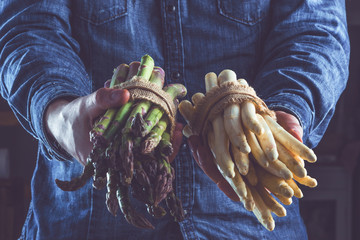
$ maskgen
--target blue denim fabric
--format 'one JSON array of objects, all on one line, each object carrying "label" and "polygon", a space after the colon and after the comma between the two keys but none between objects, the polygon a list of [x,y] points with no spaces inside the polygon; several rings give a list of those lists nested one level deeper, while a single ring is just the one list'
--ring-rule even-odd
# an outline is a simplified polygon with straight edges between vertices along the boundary
[{"label": "blue denim fabric", "polygon": [[[63,192],[54,185],[54,178],[69,179],[80,174],[83,167],[60,150],[46,136],[42,120],[45,107],[55,98],[84,96],[103,86],[104,81],[110,78],[113,68],[120,64],[137,60],[146,53],[150,54],[158,65],[165,69],[167,83],[180,82],[188,88],[189,96],[199,91],[204,92],[204,75],[211,71],[217,73],[226,68],[234,70],[239,77],[245,78],[272,109],[280,109],[291,113],[298,117],[304,129],[304,142],[311,147],[316,146],[321,139],[333,114],[336,103],[346,84],[348,73],[349,50],[344,1],[340,0],[295,0],[291,1],[279,0],[200,0],[187,1],[169,0],[156,1],[116,0],[89,1],[83,0],[1,0],[0,5],[0,94],[6,99],[25,129],[39,141],[39,155],[32,182],[32,200],[21,239],[174,239],[178,238],[194,239],[307,239],[306,230],[299,214],[298,201],[286,207],[288,216],[283,218],[275,217],[276,229],[270,233],[260,225],[252,213],[246,211],[241,205],[230,200],[205,176],[192,159],[188,148],[185,144],[175,162],[176,178],[176,190],[186,210],[186,220],[178,225],[174,224],[169,216],[159,220],[152,220],[156,226],[156,231],[140,230],[128,225],[122,216],[112,217],[105,208],[105,195],[103,191],[93,190],[90,183],[76,192]],[[140,203],[138,208],[144,210]]]}]

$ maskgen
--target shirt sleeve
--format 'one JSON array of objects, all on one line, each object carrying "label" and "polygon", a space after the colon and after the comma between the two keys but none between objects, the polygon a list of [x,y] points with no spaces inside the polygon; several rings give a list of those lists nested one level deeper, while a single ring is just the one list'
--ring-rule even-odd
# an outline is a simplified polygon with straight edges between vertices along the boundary
[{"label": "shirt sleeve", "polygon": [[315,147],[321,139],[334,113],[336,104],[347,83],[348,75],[349,54],[350,50],[345,11],[345,2],[341,0],[299,0],[293,1],[278,0],[272,1],[271,12],[271,28],[263,46],[262,63],[254,82],[254,86],[259,96],[265,100],[270,109],[283,110],[293,114],[299,119],[304,131],[304,143],[311,147]]},{"label": "shirt sleeve", "polygon": [[22,126],[49,150],[50,157],[54,155],[61,160],[70,159],[69,155],[61,151],[50,141],[46,135],[43,121],[44,111],[49,103],[59,97],[77,97],[91,93],[91,85],[82,62],[79,57],[79,45],[71,36],[69,1],[65,0],[52,1],[48,0],[3,0],[0,5],[0,88],[1,94],[8,102]]}]

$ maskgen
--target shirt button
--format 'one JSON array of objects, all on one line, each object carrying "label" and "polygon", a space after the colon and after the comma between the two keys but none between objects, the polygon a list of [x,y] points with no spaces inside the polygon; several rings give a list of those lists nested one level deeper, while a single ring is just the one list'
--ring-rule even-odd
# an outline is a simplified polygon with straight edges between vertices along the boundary
[{"label": "shirt button", "polygon": [[171,73],[171,79],[176,80],[177,80],[181,77],[181,73],[179,71],[175,71]]},{"label": "shirt button", "polygon": [[167,11],[170,12],[170,13],[175,11],[176,9],[175,5],[168,5],[167,7]]}]

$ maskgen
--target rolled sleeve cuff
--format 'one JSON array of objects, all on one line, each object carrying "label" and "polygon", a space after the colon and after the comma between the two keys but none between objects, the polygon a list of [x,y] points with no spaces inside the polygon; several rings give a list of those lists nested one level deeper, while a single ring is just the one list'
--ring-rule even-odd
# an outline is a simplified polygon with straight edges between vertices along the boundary
[{"label": "rolled sleeve cuff", "polygon": [[77,88],[73,86],[70,86],[64,83],[56,83],[52,82],[44,84],[36,91],[31,100],[30,107],[31,127],[33,128],[32,131],[36,133],[39,141],[44,145],[47,151],[45,151],[46,157],[49,159],[56,159],[62,161],[74,161],[73,157],[62,148],[60,146],[47,132],[46,130],[44,121],[45,111],[50,103],[56,99],[61,98],[75,98],[86,95],[83,89]]},{"label": "rolled sleeve cuff", "polygon": [[308,140],[310,129],[311,124],[313,120],[313,112],[310,108],[307,102],[301,97],[295,94],[287,93],[283,93],[270,97],[264,101],[270,109],[275,110],[280,110],[291,114],[295,116],[299,121],[304,133],[303,138],[303,142],[306,144]]}]

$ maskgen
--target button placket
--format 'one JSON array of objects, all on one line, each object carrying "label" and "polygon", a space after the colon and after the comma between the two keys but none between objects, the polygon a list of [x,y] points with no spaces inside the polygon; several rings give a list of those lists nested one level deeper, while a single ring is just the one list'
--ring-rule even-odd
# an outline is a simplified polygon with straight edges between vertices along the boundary
[{"label": "button placket", "polygon": [[165,69],[168,74],[167,81],[169,83],[181,83],[185,85],[182,72],[183,72],[183,43],[181,27],[180,4],[178,0],[165,0],[163,3],[163,12],[164,16],[163,20],[164,26],[164,31],[166,51],[166,58],[165,62],[166,64]]},{"label": "button placket", "polygon": [[[180,83],[186,85],[184,79],[184,57],[183,44],[181,20],[181,8],[180,1],[176,0],[164,0],[162,3],[163,24],[164,28],[163,30],[164,34],[165,50],[165,64],[164,68],[167,74],[167,79],[166,77],[167,84],[172,83]],[[186,215],[186,219],[184,222],[180,223],[183,229],[187,232],[186,235],[190,235],[194,234],[193,228],[185,227],[188,226],[193,226],[193,224],[189,217],[194,203],[193,194],[194,177],[193,168],[193,162],[186,144],[183,144],[181,151],[179,151],[177,158],[174,163],[175,165],[176,172],[180,177],[175,179],[176,188],[175,186],[177,196],[181,199]]]}]

